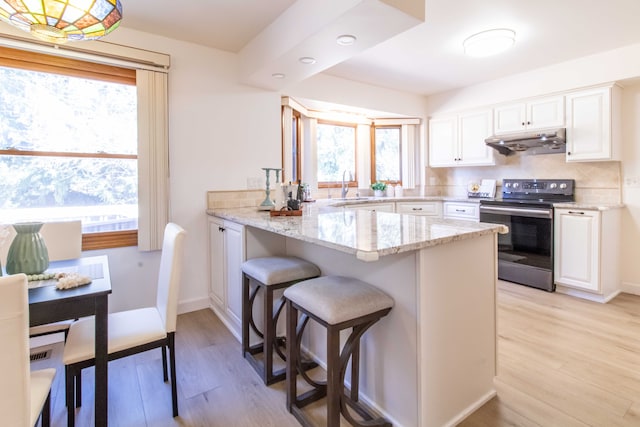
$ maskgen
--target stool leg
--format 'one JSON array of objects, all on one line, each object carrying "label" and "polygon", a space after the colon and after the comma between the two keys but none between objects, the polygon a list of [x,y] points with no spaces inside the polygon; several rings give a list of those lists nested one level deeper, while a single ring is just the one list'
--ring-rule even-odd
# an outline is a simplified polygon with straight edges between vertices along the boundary
[{"label": "stool leg", "polygon": [[245,353],[249,351],[249,324],[251,313],[251,308],[249,303],[250,285],[250,281],[248,276],[243,273],[242,298],[242,353],[244,358]]},{"label": "stool leg", "polygon": [[327,418],[327,427],[338,427],[340,424],[340,401],[344,386],[341,382],[340,345],[340,330],[329,325],[327,328]]},{"label": "stool leg", "polygon": [[269,384],[273,376],[273,348],[275,340],[275,327],[273,317],[273,290],[266,285],[263,298],[264,303],[263,312],[263,332],[264,330],[263,347],[264,366],[263,375],[263,380],[265,384]]},{"label": "stool leg", "polygon": [[[351,354],[351,398],[354,402],[358,402],[359,390],[359,370],[360,348],[360,342],[358,339],[354,344],[353,350]],[[357,329],[354,327],[352,334]]]},{"label": "stool leg", "polygon": [[286,404],[287,410],[291,413],[293,404],[297,398],[297,389],[296,385],[297,377],[297,371],[296,336],[298,310],[294,308],[292,302],[286,299],[286,337],[288,345],[286,347],[286,384],[287,388],[286,399]]}]

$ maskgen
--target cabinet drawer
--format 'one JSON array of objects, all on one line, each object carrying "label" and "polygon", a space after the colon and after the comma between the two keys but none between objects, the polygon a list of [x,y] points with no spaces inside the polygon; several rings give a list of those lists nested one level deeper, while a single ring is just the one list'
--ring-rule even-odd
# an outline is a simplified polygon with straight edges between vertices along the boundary
[{"label": "cabinet drawer", "polygon": [[473,203],[448,202],[444,202],[444,218],[453,219],[465,219],[469,220],[478,221],[479,219],[479,204]]},{"label": "cabinet drawer", "polygon": [[433,201],[435,202],[400,202],[396,203],[396,213],[419,215],[428,216],[441,216],[441,212],[442,206],[441,202]]},{"label": "cabinet drawer", "polygon": [[386,212],[394,212],[394,207],[393,203],[362,203],[358,204],[347,205],[344,207],[351,209],[369,210],[373,211]]}]

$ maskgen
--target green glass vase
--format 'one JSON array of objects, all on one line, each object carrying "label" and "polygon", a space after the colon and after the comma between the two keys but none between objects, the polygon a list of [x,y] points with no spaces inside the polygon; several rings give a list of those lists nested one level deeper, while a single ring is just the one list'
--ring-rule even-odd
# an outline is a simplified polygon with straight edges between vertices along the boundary
[{"label": "green glass vase", "polygon": [[39,231],[44,223],[38,222],[33,222],[29,223],[22,223],[12,224],[17,233],[9,248],[7,256],[6,272],[9,274],[24,273],[29,275],[42,273],[49,267],[49,261],[48,252],[43,238]]}]

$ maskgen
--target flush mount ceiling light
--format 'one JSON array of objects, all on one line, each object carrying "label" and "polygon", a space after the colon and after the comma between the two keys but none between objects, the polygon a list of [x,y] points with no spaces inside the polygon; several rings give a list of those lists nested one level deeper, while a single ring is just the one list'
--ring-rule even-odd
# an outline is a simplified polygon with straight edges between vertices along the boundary
[{"label": "flush mount ceiling light", "polygon": [[352,45],[356,42],[357,38],[355,36],[346,34],[345,35],[341,35],[337,37],[336,41],[338,45],[344,46],[348,46]]},{"label": "flush mount ceiling light", "polygon": [[118,27],[122,18],[122,5],[120,0],[0,0],[0,19],[45,41],[61,44],[69,40],[76,41],[98,39],[110,33]]},{"label": "flush mount ceiling light", "polygon": [[503,52],[512,46],[515,42],[515,31],[508,29],[493,29],[474,34],[463,41],[464,52],[468,55],[474,57],[484,57],[494,55]]},{"label": "flush mount ceiling light", "polygon": [[317,62],[315,58],[311,57],[301,57],[300,59],[299,57],[299,62],[304,63],[302,64],[309,65],[314,64]]}]

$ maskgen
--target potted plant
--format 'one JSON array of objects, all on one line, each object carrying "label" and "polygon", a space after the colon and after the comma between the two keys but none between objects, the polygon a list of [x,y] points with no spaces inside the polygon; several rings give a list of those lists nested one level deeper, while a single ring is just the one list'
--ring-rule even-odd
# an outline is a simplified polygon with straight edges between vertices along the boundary
[{"label": "potted plant", "polygon": [[374,196],[377,197],[383,197],[385,193],[384,193],[387,187],[387,184],[383,182],[379,181],[375,182],[375,183],[371,184],[371,187],[374,191]]}]

